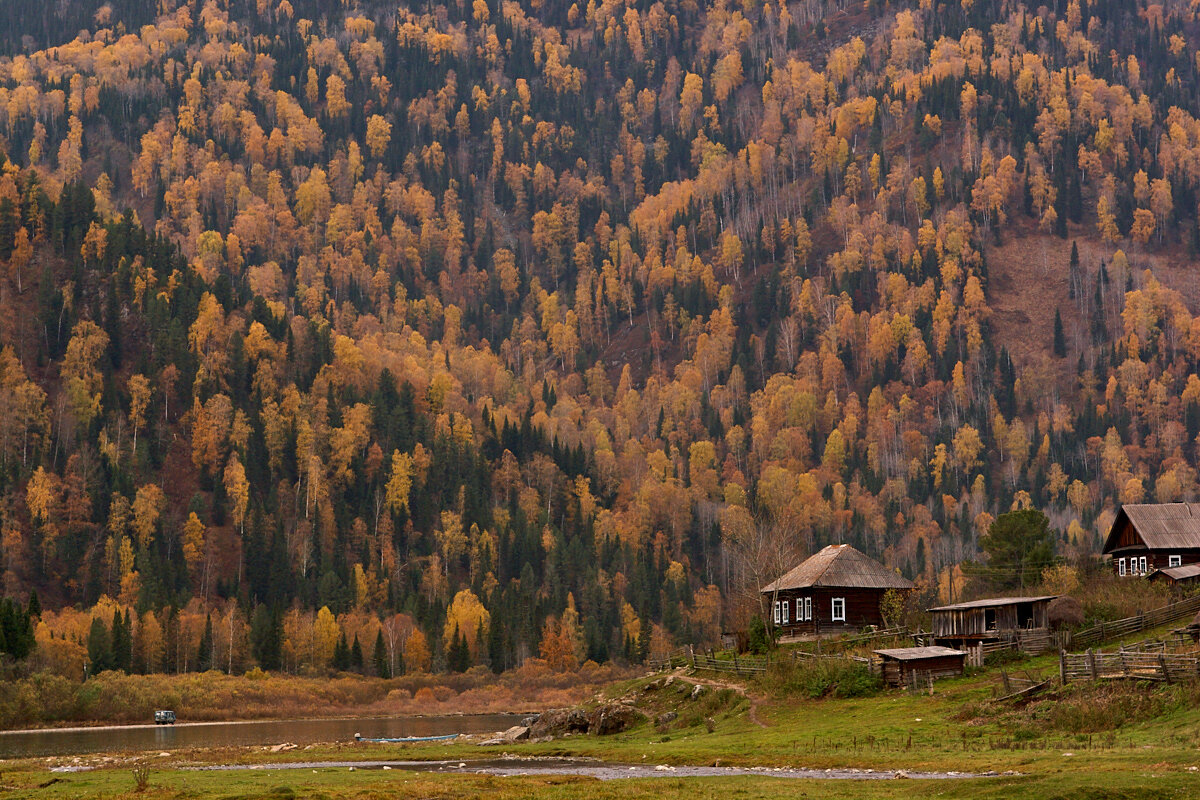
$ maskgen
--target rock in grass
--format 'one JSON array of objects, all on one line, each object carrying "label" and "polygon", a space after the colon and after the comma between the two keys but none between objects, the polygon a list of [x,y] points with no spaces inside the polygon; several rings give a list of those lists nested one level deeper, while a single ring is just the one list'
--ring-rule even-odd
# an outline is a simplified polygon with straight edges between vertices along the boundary
[{"label": "rock in grass", "polygon": [[537,720],[530,728],[530,736],[537,738],[548,736],[559,736],[574,732],[587,732],[589,728],[589,722],[588,715],[580,709],[551,709],[541,714]]},{"label": "rock in grass", "polygon": [[620,704],[610,704],[596,709],[589,717],[588,733],[595,735],[609,735],[621,732],[646,719],[644,714],[631,706]]},{"label": "rock in grass", "polygon": [[508,729],[501,735],[505,741],[512,742],[527,740],[530,736],[530,728],[526,726],[517,725]]}]

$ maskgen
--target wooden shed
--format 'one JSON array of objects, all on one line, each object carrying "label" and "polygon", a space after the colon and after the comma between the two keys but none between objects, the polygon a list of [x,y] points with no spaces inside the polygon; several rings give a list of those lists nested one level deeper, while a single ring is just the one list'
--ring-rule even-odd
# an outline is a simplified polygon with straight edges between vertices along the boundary
[{"label": "wooden shed", "polygon": [[1107,537],[1102,552],[1110,557],[1113,572],[1120,577],[1145,576],[1157,569],[1168,569],[1200,562],[1200,505],[1187,503],[1165,503],[1161,504],[1125,504],[1119,510]]},{"label": "wooden shed", "polygon": [[926,673],[935,679],[963,674],[966,652],[940,646],[928,646],[877,650],[873,652],[881,659],[882,677],[889,686],[906,686],[912,684],[916,675],[920,680]]},{"label": "wooden shed", "polygon": [[1165,583],[1179,588],[1200,585],[1200,563],[1196,564],[1189,564],[1181,566],[1156,569],[1147,576],[1147,580]]},{"label": "wooden shed", "polygon": [[933,638],[938,645],[967,646],[1013,637],[1017,634],[1048,629],[1048,606],[1058,595],[1048,596],[993,598],[930,608]]},{"label": "wooden shed", "polygon": [[884,624],[879,603],[888,590],[909,591],[914,585],[902,576],[850,546],[845,544],[827,546],[775,581],[760,590],[772,610],[773,622],[783,635],[804,635],[834,633]]}]

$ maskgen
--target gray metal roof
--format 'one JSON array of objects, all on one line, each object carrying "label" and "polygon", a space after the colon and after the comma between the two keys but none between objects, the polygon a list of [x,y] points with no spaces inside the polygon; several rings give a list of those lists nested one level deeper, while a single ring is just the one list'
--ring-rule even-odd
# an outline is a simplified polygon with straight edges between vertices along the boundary
[{"label": "gray metal roof", "polygon": [[880,589],[911,589],[913,584],[892,570],[865,555],[851,546],[842,544],[827,546],[781,577],[761,589],[762,593],[813,587],[865,588]]},{"label": "gray metal roof", "polygon": [[1165,503],[1161,504],[1126,504],[1121,507],[1107,536],[1103,550],[1106,555],[1117,548],[1118,529],[1123,519],[1127,519],[1147,548],[1155,550],[1164,549],[1200,549],[1200,504],[1180,503]]},{"label": "gray metal roof", "polygon": [[927,646],[925,647],[916,647],[874,650],[877,655],[902,661],[909,661],[950,656],[962,656],[966,655],[963,651],[941,646]]},{"label": "gray metal roof", "polygon": [[1164,575],[1176,581],[1192,579],[1200,576],[1200,563],[1195,564],[1188,564],[1176,567],[1160,568],[1151,573],[1149,577],[1153,577],[1159,574]]},{"label": "gray metal roof", "polygon": [[1048,596],[1018,597],[991,598],[943,606],[928,609],[932,612],[962,610],[997,607],[1020,603],[1056,600],[1057,594]]}]

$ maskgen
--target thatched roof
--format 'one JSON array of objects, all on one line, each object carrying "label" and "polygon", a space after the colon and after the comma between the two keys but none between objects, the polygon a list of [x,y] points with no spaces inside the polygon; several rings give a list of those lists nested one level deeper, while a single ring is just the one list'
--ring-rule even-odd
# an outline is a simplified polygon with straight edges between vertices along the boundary
[{"label": "thatched roof", "polygon": [[1200,504],[1178,503],[1158,504],[1126,504],[1121,507],[1108,534],[1103,550],[1106,555],[1117,548],[1120,532],[1126,520],[1130,523],[1146,547],[1152,550],[1169,549],[1200,549]]},{"label": "thatched roof", "polygon": [[883,657],[903,661],[910,661],[951,656],[964,656],[965,652],[941,646],[927,646],[925,647],[915,647],[873,650],[874,653]]},{"label": "thatched roof", "polygon": [[928,610],[934,612],[953,611],[1006,606],[1024,603],[1047,602],[1057,599],[1058,595],[1051,595],[1047,596],[1017,597],[990,598],[932,608]]},{"label": "thatched roof", "polygon": [[914,585],[903,577],[848,545],[830,545],[813,555],[780,578],[761,589],[761,593],[816,587],[889,589],[911,589]]}]

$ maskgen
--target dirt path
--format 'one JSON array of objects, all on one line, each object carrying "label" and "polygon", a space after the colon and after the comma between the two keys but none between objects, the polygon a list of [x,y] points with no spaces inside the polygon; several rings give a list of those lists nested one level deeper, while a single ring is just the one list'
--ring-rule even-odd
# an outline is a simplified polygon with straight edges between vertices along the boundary
[{"label": "dirt path", "polygon": [[674,674],[693,683],[704,685],[709,687],[730,690],[747,699],[750,703],[747,716],[750,721],[760,727],[766,728],[770,726],[757,716],[757,706],[760,699],[755,697],[746,691],[745,687],[738,684],[730,683],[712,679],[698,677],[694,674],[686,674],[685,670],[681,669]]}]

